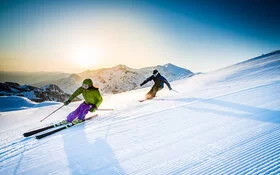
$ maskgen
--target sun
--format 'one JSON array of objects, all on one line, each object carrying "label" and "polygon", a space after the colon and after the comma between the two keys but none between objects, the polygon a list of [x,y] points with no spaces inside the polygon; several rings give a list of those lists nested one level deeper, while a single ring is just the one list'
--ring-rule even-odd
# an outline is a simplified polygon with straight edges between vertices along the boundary
[{"label": "sun", "polygon": [[73,48],[72,53],[74,54],[72,55],[74,62],[74,64],[84,69],[89,69],[93,67],[94,67],[97,62],[98,57],[97,54],[96,49],[94,47],[86,46],[81,46]]}]

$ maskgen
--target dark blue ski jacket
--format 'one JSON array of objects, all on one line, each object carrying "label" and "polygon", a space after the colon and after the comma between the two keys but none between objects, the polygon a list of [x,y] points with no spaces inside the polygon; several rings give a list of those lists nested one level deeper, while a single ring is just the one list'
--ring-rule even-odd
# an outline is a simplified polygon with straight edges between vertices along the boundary
[{"label": "dark blue ski jacket", "polygon": [[158,72],[157,76],[151,75],[153,76],[148,77],[144,82],[139,85],[142,86],[148,82],[152,80],[153,80],[155,84],[153,85],[161,88],[165,87],[164,86],[164,82],[168,87],[170,91],[172,89],[169,83],[166,79],[167,78],[165,78],[159,73]]}]

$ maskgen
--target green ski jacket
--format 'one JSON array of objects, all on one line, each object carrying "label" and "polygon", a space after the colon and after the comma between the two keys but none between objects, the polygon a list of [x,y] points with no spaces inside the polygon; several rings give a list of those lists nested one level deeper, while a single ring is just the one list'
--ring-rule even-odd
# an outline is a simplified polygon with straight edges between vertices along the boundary
[{"label": "green ski jacket", "polygon": [[98,88],[93,87],[87,88],[89,89],[84,89],[81,87],[79,87],[69,98],[70,102],[71,101],[79,95],[82,94],[85,101],[85,103],[90,104],[95,104],[96,107],[99,107],[103,100],[103,99],[100,93]]}]

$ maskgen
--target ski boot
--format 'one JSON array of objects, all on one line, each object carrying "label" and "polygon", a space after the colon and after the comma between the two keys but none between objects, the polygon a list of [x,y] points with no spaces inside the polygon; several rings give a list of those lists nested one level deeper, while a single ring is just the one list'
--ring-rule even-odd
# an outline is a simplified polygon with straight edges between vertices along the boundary
[{"label": "ski boot", "polygon": [[78,119],[78,118],[72,121],[73,126],[74,125],[76,125],[76,124],[84,122],[84,120]]},{"label": "ski boot", "polygon": [[70,123],[66,121],[68,120],[64,120],[60,122],[60,125],[64,125]]}]

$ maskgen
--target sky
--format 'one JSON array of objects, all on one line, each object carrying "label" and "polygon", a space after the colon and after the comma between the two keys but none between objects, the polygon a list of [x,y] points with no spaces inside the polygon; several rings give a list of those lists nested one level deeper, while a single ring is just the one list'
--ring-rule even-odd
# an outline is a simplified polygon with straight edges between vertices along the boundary
[{"label": "sky", "polygon": [[280,4],[277,0],[205,0],[163,1],[149,0],[133,1],[123,0],[115,1],[105,0],[101,1],[91,0],[82,0],[78,1],[70,0],[26,0],[22,0],[0,1],[0,71],[24,71],[33,72],[37,71],[78,73],[88,69],[95,69],[123,64],[133,68],[139,68],[170,63],[189,69],[194,72],[208,72],[276,50],[280,49],[280,24],[279,20],[280,12],[278,8]]}]

